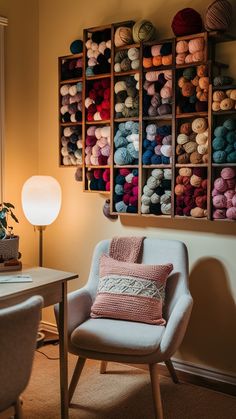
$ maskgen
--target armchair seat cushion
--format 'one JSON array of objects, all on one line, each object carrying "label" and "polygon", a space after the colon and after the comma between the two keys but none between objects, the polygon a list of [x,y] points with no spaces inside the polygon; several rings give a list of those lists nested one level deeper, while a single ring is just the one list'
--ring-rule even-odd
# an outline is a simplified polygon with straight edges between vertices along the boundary
[{"label": "armchair seat cushion", "polygon": [[92,319],[90,318],[83,323],[74,330],[71,336],[71,344],[77,349],[92,351],[100,353],[104,353],[128,355],[148,355],[158,350],[165,328],[164,326],[153,325],[135,322],[109,319]]}]

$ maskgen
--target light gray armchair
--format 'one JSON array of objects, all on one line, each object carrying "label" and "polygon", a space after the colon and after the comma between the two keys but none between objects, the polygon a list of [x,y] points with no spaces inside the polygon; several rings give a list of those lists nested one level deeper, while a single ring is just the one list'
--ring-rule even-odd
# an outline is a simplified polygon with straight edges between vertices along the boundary
[{"label": "light gray armchair", "polygon": [[172,263],[174,268],[167,281],[166,298],[164,308],[164,317],[167,321],[166,326],[160,326],[128,321],[107,319],[106,318],[94,319],[90,318],[90,310],[95,297],[99,279],[99,259],[103,252],[108,253],[110,241],[106,240],[99,243],[96,247],[93,256],[89,278],[85,287],[68,295],[68,310],[69,351],[79,357],[73,374],[69,389],[69,400],[71,401],[86,359],[102,360],[100,373],[106,372],[106,365],[108,361],[139,364],[148,364],[150,373],[155,412],[157,418],[163,418],[161,399],[157,366],[159,362],[165,362],[174,382],[178,382],[170,357],[175,353],[182,341],[187,327],[192,307],[192,298],[189,291],[188,282],[188,256],[186,247],[182,242],[152,238],[145,238],[143,246],[143,253],[142,264],[159,264]]},{"label": "light gray armchair", "polygon": [[43,300],[41,296],[35,296],[21,303],[8,308],[0,309],[0,418],[9,418],[12,416],[17,419],[23,418],[20,399],[21,394],[27,386],[30,376],[35,348],[38,328]]}]

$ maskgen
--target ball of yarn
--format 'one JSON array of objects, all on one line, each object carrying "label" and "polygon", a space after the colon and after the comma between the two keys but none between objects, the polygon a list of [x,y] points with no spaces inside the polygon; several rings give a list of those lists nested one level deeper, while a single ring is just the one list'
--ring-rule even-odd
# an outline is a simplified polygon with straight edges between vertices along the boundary
[{"label": "ball of yarn", "polygon": [[221,170],[221,177],[226,180],[229,179],[230,179],[234,178],[236,174],[235,169],[230,167],[226,167]]},{"label": "ball of yarn", "polygon": [[225,219],[226,217],[226,210],[224,209],[216,209],[213,213],[213,218],[216,219]]},{"label": "ball of yarn", "polygon": [[191,8],[185,8],[181,10],[174,16],[171,26],[173,31],[176,36],[181,36],[188,35],[201,32],[202,26],[202,20],[200,15],[198,12]]},{"label": "ball of yarn", "polygon": [[191,208],[190,214],[192,217],[197,218],[201,218],[205,216],[205,210],[201,208],[197,207],[196,207],[192,209]]},{"label": "ball of yarn", "polygon": [[76,40],[72,42],[70,46],[70,50],[72,54],[75,54],[83,52],[83,41],[81,40]]},{"label": "ball of yarn", "polygon": [[205,17],[205,27],[207,31],[226,31],[230,25],[232,20],[233,12],[232,6],[229,1],[225,0],[214,0],[213,3],[208,6]]},{"label": "ball of yarn", "polygon": [[129,44],[131,44],[133,40],[132,37],[132,29],[128,27],[120,27],[116,29],[114,38],[114,42],[116,47],[120,47]]},{"label": "ball of yarn", "polygon": [[190,40],[188,44],[188,48],[190,53],[192,54],[196,52],[201,51],[204,49],[204,38],[202,37],[198,37],[200,38],[195,38]]},{"label": "ball of yarn", "polygon": [[182,41],[177,41],[176,46],[176,51],[179,55],[179,53],[183,53],[188,52],[189,48],[189,45],[187,41],[185,40],[180,40]]},{"label": "ball of yarn", "polygon": [[233,220],[236,220],[236,207],[233,206],[233,207],[228,208],[226,211],[226,217]]},{"label": "ball of yarn", "polygon": [[114,162],[118,165],[127,165],[132,163],[132,157],[128,151],[127,148],[123,147],[121,147],[116,150],[114,154]]},{"label": "ball of yarn", "polygon": [[214,187],[217,191],[221,193],[225,192],[228,188],[226,180],[225,180],[222,178],[217,178],[214,182]]},{"label": "ball of yarn", "polygon": [[236,119],[228,119],[224,121],[223,126],[229,130],[229,131],[231,130],[235,130],[236,128]]},{"label": "ball of yarn", "polygon": [[193,120],[192,125],[192,130],[196,133],[204,133],[202,132],[206,131],[207,127],[207,120],[204,118],[197,118]]},{"label": "ball of yarn", "polygon": [[139,21],[138,21],[134,24],[132,32],[134,42],[139,43],[137,42],[148,41],[154,39],[156,31],[155,28],[151,22],[147,20],[141,20]]}]

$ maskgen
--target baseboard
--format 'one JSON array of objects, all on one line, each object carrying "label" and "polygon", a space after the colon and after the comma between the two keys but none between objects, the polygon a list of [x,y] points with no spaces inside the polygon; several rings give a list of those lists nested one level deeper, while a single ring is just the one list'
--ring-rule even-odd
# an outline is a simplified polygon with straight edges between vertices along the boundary
[{"label": "baseboard", "polygon": [[[172,359],[173,364],[180,380],[180,381],[209,388],[213,390],[236,396],[236,375],[231,375],[219,370],[210,368],[205,368],[200,365],[185,361],[181,361],[173,357]],[[58,335],[57,326],[54,324],[49,322],[41,321],[40,328],[41,330],[52,333]],[[169,372],[166,367],[164,363],[160,363],[159,366],[160,373],[161,375],[169,377]],[[142,368],[146,370],[149,368],[145,365],[135,365],[135,367]]]},{"label": "baseboard", "polygon": [[58,330],[56,324],[50,323],[51,322],[41,321],[40,324],[40,330],[44,330],[43,331],[52,333],[56,335],[58,335]]}]

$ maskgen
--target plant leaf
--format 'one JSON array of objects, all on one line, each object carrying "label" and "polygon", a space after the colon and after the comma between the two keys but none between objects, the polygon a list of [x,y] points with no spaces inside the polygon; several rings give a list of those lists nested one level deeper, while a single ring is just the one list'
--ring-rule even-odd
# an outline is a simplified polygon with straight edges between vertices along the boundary
[{"label": "plant leaf", "polygon": [[7,222],[5,218],[3,219],[1,219],[1,223],[4,228],[7,228]]},{"label": "plant leaf", "polygon": [[8,208],[13,208],[14,209],[15,208],[14,205],[13,205],[10,203],[3,202],[3,205],[7,207]]},{"label": "plant leaf", "polygon": [[10,214],[13,219],[16,223],[19,223],[18,219],[16,217],[13,213],[14,212],[10,211]]}]

